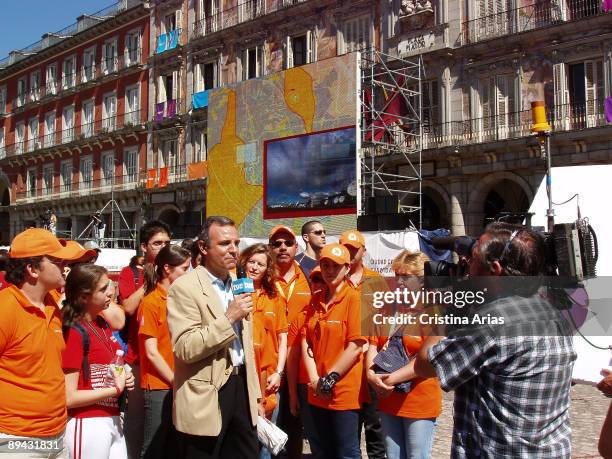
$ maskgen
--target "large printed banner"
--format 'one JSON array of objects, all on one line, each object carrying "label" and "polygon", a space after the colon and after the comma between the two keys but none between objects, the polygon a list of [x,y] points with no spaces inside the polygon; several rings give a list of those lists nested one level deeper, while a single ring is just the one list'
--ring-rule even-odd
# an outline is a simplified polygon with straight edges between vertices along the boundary
[{"label": "large printed banner", "polygon": [[[227,215],[236,222],[241,233],[264,237],[272,227],[280,223],[291,226],[298,234],[302,224],[316,216],[330,232],[338,233],[356,226],[356,142],[358,73],[356,52],[227,86],[210,92],[208,108],[208,158],[207,215]],[[264,152],[266,144],[269,148],[266,162]],[[266,173],[269,180],[267,188],[265,181]]]}]

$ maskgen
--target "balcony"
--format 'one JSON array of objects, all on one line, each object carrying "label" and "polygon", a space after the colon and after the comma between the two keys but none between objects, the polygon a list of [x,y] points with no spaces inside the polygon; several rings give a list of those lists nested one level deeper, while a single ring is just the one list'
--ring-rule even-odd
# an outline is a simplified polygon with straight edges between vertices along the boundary
[{"label": "balcony", "polygon": [[181,33],[182,29],[176,29],[171,31],[164,34],[159,35],[156,40],[157,45],[156,48],[156,54],[158,54],[177,48],[180,44]]},{"label": "balcony", "polygon": [[154,117],[154,121],[158,123],[174,119],[179,115],[182,114],[182,100],[170,99],[165,102],[161,102],[156,104]]},{"label": "balcony", "polygon": [[211,34],[257,18],[298,4],[307,2],[309,0],[248,0],[233,7],[218,12],[196,22],[190,38],[195,40]]},{"label": "balcony", "polygon": [[[146,112],[142,110],[137,110],[126,113],[107,117],[103,119],[99,119],[94,122],[86,122],[77,127],[71,127],[58,131],[45,134],[41,143],[39,138],[37,138],[36,145],[36,150],[42,151],[57,147],[64,147],[70,144],[79,144],[88,142],[98,136],[110,134],[114,132],[119,133],[137,126],[141,125],[146,118]],[[26,148],[28,153],[35,150],[29,146],[33,144],[29,141],[19,141],[5,147],[6,153],[9,158],[24,153]]]},{"label": "balcony", "polygon": [[[534,134],[530,131],[532,123],[531,109],[524,111],[495,116],[423,126],[422,145],[423,150],[445,147],[468,145],[529,137]],[[611,126],[606,120],[603,101],[589,104],[570,104],[554,107],[547,115],[553,133],[559,133]],[[414,137],[404,135],[406,145],[410,148],[414,148]]]},{"label": "balcony", "polygon": [[462,26],[462,44],[465,45],[505,36],[542,28],[553,25],[603,15],[612,11],[605,9],[604,2],[597,0],[545,0],[538,3],[464,22]]}]

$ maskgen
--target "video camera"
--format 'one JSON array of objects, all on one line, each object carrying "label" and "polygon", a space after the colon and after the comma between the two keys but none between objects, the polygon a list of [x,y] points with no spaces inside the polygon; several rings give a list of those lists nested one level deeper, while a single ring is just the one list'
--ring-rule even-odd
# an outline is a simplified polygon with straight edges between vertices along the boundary
[{"label": "video camera", "polygon": [[[543,236],[545,247],[546,276],[559,276],[579,282],[585,279],[596,277],[596,265],[598,257],[598,248],[596,234],[586,218],[576,220],[574,223],[555,224],[552,232],[538,232]],[[460,258],[460,264],[443,261],[430,261],[425,264],[425,276],[444,277],[464,277],[467,272],[467,261],[472,255],[472,249],[478,239],[468,236],[432,237],[432,245],[437,249],[454,251]]]}]

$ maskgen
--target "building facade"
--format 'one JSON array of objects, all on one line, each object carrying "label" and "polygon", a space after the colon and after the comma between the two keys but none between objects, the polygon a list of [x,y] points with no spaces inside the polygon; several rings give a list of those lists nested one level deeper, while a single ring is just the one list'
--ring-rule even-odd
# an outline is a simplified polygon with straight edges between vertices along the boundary
[{"label": "building facade", "polygon": [[[26,226],[37,224],[36,218],[50,208],[58,215],[58,228],[76,237],[88,224],[91,212],[104,206],[114,193],[130,227],[139,227],[145,219],[158,218],[171,224],[177,237],[194,236],[206,213],[207,107],[204,101],[209,90],[258,78],[286,69],[372,47],[398,59],[421,60],[423,69],[422,98],[422,203],[424,228],[450,227],[455,234],[478,234],[487,222],[503,216],[522,220],[546,171],[538,142],[531,133],[531,101],[544,100],[552,127],[551,148],[553,166],[610,164],[612,127],[605,120],[604,100],[612,95],[612,17],[600,0],[502,0],[353,0],[123,0],[103,14],[82,17],[67,31],[46,35],[33,49],[14,53],[0,65],[0,196],[2,200],[0,226],[3,240]],[[375,159],[381,169],[394,174],[407,166],[399,155]]]}]

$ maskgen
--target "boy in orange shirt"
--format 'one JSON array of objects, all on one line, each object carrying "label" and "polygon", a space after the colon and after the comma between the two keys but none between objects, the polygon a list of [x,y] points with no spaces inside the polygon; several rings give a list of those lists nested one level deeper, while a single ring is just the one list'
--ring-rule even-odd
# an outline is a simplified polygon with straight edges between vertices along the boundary
[{"label": "boy in orange shirt", "polygon": [[363,370],[362,349],[366,341],[361,332],[360,315],[360,294],[348,285],[346,278],[349,269],[350,255],[346,248],[339,244],[328,244],[321,250],[320,265],[323,279],[328,287],[325,291],[314,296],[311,302],[312,307],[306,318],[302,340],[302,354],[310,380],[308,400],[312,408],[318,436],[325,457],[361,458],[359,431],[359,412],[362,399],[361,388]]},{"label": "boy in orange shirt", "polygon": [[42,449],[17,449],[11,452],[11,458],[25,458],[40,457],[61,458],[68,457],[64,445],[64,436],[67,419],[64,374],[62,368],[62,352],[65,348],[60,310],[55,300],[49,293],[64,286],[63,268],[66,262],[80,258],[83,251],[67,246],[45,229],[31,228],[19,234],[13,239],[10,250],[6,278],[11,285],[0,292],[0,303],[2,310],[0,318],[0,392],[3,398],[0,407],[0,446],[19,436],[40,445]]}]

